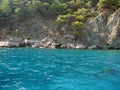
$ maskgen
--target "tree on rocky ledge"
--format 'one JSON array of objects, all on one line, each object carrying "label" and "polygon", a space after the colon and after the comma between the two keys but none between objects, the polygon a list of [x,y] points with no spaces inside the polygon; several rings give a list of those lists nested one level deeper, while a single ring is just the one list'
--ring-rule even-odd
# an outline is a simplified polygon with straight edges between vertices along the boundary
[{"label": "tree on rocky ledge", "polygon": [[10,3],[10,1],[8,0],[2,0],[2,2],[0,4],[0,16],[1,18],[5,18],[9,16],[11,12]]},{"label": "tree on rocky ledge", "polygon": [[96,5],[100,8],[98,9],[102,8],[106,8],[115,7],[120,7],[120,0],[100,0],[98,4]]}]

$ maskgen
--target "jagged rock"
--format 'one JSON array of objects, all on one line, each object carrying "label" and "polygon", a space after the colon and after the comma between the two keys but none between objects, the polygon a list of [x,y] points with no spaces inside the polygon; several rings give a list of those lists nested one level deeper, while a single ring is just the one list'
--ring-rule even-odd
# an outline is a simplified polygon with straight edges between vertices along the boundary
[{"label": "jagged rock", "polygon": [[75,40],[76,37],[73,35],[67,34],[63,37],[68,38],[74,40]]},{"label": "jagged rock", "polygon": [[108,25],[107,23],[109,30],[110,28],[110,32],[108,38],[107,44],[109,45],[109,49],[120,49],[120,9],[119,9],[109,17]]},{"label": "jagged rock", "polygon": [[79,44],[80,45],[76,45],[76,49],[86,49],[86,46]]},{"label": "jagged rock", "polygon": [[20,42],[19,45],[19,47],[25,47],[27,45],[23,42]]},{"label": "jagged rock", "polygon": [[69,43],[71,44],[67,44],[67,48],[69,49],[70,48],[75,49],[76,45],[75,47],[75,44]]},{"label": "jagged rock", "polygon": [[88,49],[97,49],[97,46],[95,45],[91,46],[89,46]]},{"label": "jagged rock", "polygon": [[52,43],[51,48],[61,48],[61,44],[59,43]]},{"label": "jagged rock", "polygon": [[67,48],[67,45],[63,45],[63,43],[60,48],[65,49]]},{"label": "jagged rock", "polygon": [[12,37],[8,39],[8,41],[13,42],[21,42],[22,40],[22,38]]},{"label": "jagged rock", "polygon": [[49,46],[53,43],[49,41],[45,43],[47,44],[45,45]]},{"label": "jagged rock", "polygon": [[[120,39],[120,27],[119,29],[120,25],[119,27],[120,23],[120,9],[116,10],[111,16],[111,12],[102,13],[98,15],[95,19],[91,20],[87,23],[87,25],[86,29],[87,27],[86,34],[87,32],[86,36],[88,39],[86,44],[88,45],[89,49],[93,49],[97,48],[101,49],[116,48],[120,48],[120,43],[119,45]],[[94,46],[96,45],[97,47]]]},{"label": "jagged rock", "polygon": [[9,42],[8,47],[19,47],[20,42],[15,42],[11,41],[13,42]]},{"label": "jagged rock", "polygon": [[8,47],[9,46],[9,42],[7,41],[0,41],[0,47]]},{"label": "jagged rock", "polygon": [[42,42],[37,42],[33,44],[32,47],[35,48],[43,48],[44,47],[44,43]]},{"label": "jagged rock", "polygon": [[20,45],[23,43],[21,42],[9,41],[0,41],[0,47],[22,47],[26,45]]},{"label": "jagged rock", "polygon": [[28,45],[33,43],[35,41],[26,39],[24,41],[27,46],[28,43]]},{"label": "jagged rock", "polygon": [[86,32],[87,32],[86,36],[88,39],[87,43],[88,41],[88,46],[97,45],[103,43],[101,42],[105,42],[105,39],[103,39],[107,37],[108,28],[107,30],[106,23],[103,22],[107,22],[107,19],[106,18],[108,17],[108,13],[107,15],[104,13],[102,13],[94,19],[89,21],[87,24],[87,25],[86,29],[87,28]]},{"label": "jagged rock", "polygon": [[37,40],[31,40],[25,39],[24,42],[27,47],[32,47],[35,43],[39,43],[38,42]]},{"label": "jagged rock", "polygon": [[44,43],[47,41],[47,38],[45,38],[40,41]]}]

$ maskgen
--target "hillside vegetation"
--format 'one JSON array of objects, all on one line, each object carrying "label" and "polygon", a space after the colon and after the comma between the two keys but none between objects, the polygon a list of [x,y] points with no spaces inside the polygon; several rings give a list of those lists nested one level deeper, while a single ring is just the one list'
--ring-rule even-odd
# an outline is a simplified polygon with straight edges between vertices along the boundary
[{"label": "hillside vegetation", "polygon": [[[1,0],[0,3],[0,20],[8,19],[9,18],[20,19],[30,17],[35,15],[35,13],[39,13],[41,15],[45,17],[50,17],[55,18],[59,16],[60,15],[68,15],[69,18],[71,14],[72,15],[75,15],[75,18],[80,18],[80,21],[82,21],[81,18],[82,20],[85,16],[84,17],[83,13],[86,14],[86,11],[94,7],[95,8],[99,8],[99,9],[112,6],[115,7],[119,7],[120,3],[120,0],[99,0],[101,1],[95,0]],[[78,15],[83,15],[79,17],[78,16]]]},{"label": "hillside vegetation", "polygon": [[54,42],[59,42],[59,45],[74,47],[75,49],[76,45],[82,44],[86,47],[93,46],[95,45],[98,48],[120,48],[119,36],[120,26],[119,28],[120,22],[119,18],[120,10],[119,11],[120,4],[120,0],[0,0],[0,40],[9,40],[9,38],[13,38],[13,37],[17,38],[21,38],[21,40],[28,39],[35,39],[40,41],[41,40],[47,37],[49,39],[45,39],[48,46],[49,47],[49,42],[53,43],[51,44],[50,45],[54,45],[53,41]]},{"label": "hillside vegetation", "polygon": [[0,3],[0,24],[4,24],[2,23],[5,22],[5,24],[7,19],[7,22],[18,22],[23,19],[23,20],[27,18],[33,17],[37,14],[38,14],[43,17],[52,19],[56,20],[56,25],[57,23],[58,27],[65,24],[66,23],[70,25],[71,26],[70,29],[78,30],[83,29],[84,25],[84,23],[86,20],[96,16],[98,14],[94,11],[96,10],[104,8],[110,8],[115,9],[119,7],[120,5],[120,0],[1,0]]}]

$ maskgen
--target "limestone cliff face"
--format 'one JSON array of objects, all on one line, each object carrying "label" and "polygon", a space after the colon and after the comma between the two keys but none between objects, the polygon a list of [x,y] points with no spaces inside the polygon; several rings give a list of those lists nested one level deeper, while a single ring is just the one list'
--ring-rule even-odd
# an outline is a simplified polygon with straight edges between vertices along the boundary
[{"label": "limestone cliff face", "polygon": [[87,43],[88,46],[96,45],[97,48],[108,49],[120,49],[120,9],[119,9],[114,12],[113,13],[107,12],[100,13],[97,17],[92,20],[89,21],[86,25],[86,30],[88,39],[86,43]]},{"label": "limestone cliff face", "polygon": [[110,45],[108,46],[112,48],[116,48],[120,49],[120,9],[118,10],[107,19],[109,20],[107,24],[109,31],[108,39],[107,43]]}]

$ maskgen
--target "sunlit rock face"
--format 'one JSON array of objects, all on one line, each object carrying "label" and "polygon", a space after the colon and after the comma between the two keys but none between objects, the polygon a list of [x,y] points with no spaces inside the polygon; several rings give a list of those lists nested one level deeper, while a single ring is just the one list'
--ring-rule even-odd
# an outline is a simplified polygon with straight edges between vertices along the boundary
[{"label": "sunlit rock face", "polygon": [[117,10],[113,13],[111,15],[111,12],[101,13],[95,18],[94,19],[89,21],[87,24],[87,30],[86,32],[88,33],[86,37],[90,37],[88,39],[88,46],[91,45],[95,45],[99,48],[108,49],[110,48],[113,49],[111,48],[115,49],[119,49],[120,47],[120,9]]},{"label": "sunlit rock face", "polygon": [[108,26],[110,33],[108,37],[109,38],[107,43],[109,44],[111,48],[113,47],[114,48],[118,48],[119,50],[120,46],[120,9],[118,9],[115,13],[110,16],[109,19]]}]

